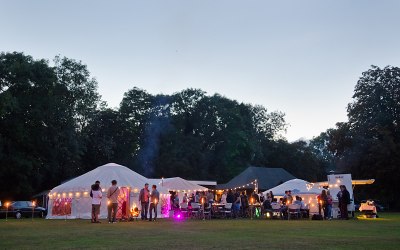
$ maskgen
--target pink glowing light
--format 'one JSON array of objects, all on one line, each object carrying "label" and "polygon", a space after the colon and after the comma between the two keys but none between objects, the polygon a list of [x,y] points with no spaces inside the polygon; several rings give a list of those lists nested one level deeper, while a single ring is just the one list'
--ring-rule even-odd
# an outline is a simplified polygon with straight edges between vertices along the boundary
[{"label": "pink glowing light", "polygon": [[178,220],[179,221],[184,219],[183,215],[179,212],[177,214],[176,212],[174,216],[175,220]]}]

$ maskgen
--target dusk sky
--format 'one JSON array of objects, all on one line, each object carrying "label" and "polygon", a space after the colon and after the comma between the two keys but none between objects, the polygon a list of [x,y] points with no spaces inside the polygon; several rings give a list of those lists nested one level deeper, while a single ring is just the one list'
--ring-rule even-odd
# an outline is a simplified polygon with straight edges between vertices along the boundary
[{"label": "dusk sky", "polygon": [[82,61],[99,83],[99,92],[110,107],[118,107],[124,92],[136,86],[154,94],[171,94],[187,88],[199,88],[211,95],[216,93],[241,102],[264,105],[269,111],[279,110],[286,114],[286,120],[290,125],[285,136],[290,141],[302,138],[309,139],[334,126],[336,122],[347,121],[346,108],[353,94],[354,87],[361,74],[373,65],[383,67],[387,65],[400,66],[400,1],[339,0],[335,1],[299,1],[206,0],[198,1],[185,0],[179,1],[166,0],[126,1],[40,1],[0,0],[0,51],[6,52],[19,51],[38,59],[44,58],[52,60],[56,54]]}]

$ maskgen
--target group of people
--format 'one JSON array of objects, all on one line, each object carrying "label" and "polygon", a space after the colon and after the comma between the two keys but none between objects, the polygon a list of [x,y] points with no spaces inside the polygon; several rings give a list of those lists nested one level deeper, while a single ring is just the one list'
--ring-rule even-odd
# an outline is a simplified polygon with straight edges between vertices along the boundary
[{"label": "group of people", "polygon": [[[139,202],[141,205],[141,220],[147,220],[150,205],[150,216],[149,221],[155,221],[157,217],[157,203],[158,205],[160,195],[155,184],[152,187],[152,192],[148,188],[150,184],[146,183],[143,189],[141,189],[139,196]],[[118,198],[120,193],[120,189],[117,185],[117,181],[112,179],[111,185],[107,192],[108,204],[107,208],[108,212],[107,218],[109,223],[116,223],[116,220],[118,208]],[[91,187],[90,196],[92,199],[92,210],[91,223],[101,223],[99,220],[100,209],[102,198],[102,190],[100,186],[100,181],[96,181]],[[154,219],[152,215],[154,210]]]},{"label": "group of people", "polygon": [[[117,181],[116,180],[112,180],[111,185],[107,192],[107,197],[109,201],[108,206],[108,222],[111,223],[115,223],[116,221],[116,216],[118,208],[118,198],[120,190],[119,189],[117,185]],[[101,223],[99,220],[100,209],[102,198],[102,190],[100,186],[100,181],[96,181],[91,187],[90,196],[92,199],[92,205],[91,222],[94,223]]]},{"label": "group of people", "polygon": [[[200,192],[192,193],[189,197],[186,192],[182,199],[182,203],[186,203],[190,206],[192,202],[206,205],[218,202],[223,204],[232,203],[232,213],[233,217],[248,217],[250,205],[261,204],[264,211],[272,208],[272,205],[278,204],[285,212],[290,204],[298,204],[301,210],[308,210],[307,206],[302,200],[300,196],[293,197],[290,190],[285,191],[285,195],[278,201],[270,190],[265,198],[263,193],[258,194],[254,192],[248,196],[243,192],[229,190],[224,192],[218,201],[212,192]],[[155,221],[157,217],[157,206],[160,200],[160,195],[155,184],[150,192],[149,185],[147,182],[144,187],[140,190],[139,197],[139,202],[141,205],[141,220]],[[117,181],[113,180],[110,187],[107,192],[107,197],[109,201],[108,206],[108,223],[115,223],[118,207],[118,198],[120,191],[117,185]],[[102,191],[100,185],[100,181],[96,181],[91,187],[90,195],[92,198],[92,223],[100,223],[99,218],[100,209],[102,197]],[[333,200],[329,190],[322,190],[322,192],[318,197],[318,202],[319,214],[323,214],[324,218],[329,220],[333,218],[332,211]],[[345,185],[340,185],[340,190],[337,196],[339,202],[340,216],[341,219],[348,219],[347,205],[350,204],[350,195]],[[171,198],[171,210],[179,209],[181,204],[177,193],[172,193]],[[253,206],[251,209],[255,209]]]},{"label": "group of people", "polygon": [[333,200],[329,190],[322,190],[321,194],[317,196],[318,200],[318,210],[320,215],[322,215],[321,211],[323,214],[324,219],[328,219],[330,220],[333,218],[332,211]]},{"label": "group of people", "polygon": [[[321,194],[319,196],[318,194],[319,214],[322,215],[323,214],[324,219],[328,219],[329,220],[333,218],[332,210],[333,200],[329,190],[322,190]],[[350,194],[347,189],[345,185],[340,185],[340,190],[337,195],[338,201],[339,201],[340,219],[345,219],[345,220],[349,219],[348,216],[348,211],[347,207],[351,202],[350,198]]]},{"label": "group of people", "polygon": [[210,204],[214,203],[215,198],[213,193],[209,191],[195,191],[197,192],[191,194],[190,196],[186,193],[185,192],[182,198],[182,201],[180,201],[178,192],[172,192],[172,193],[170,197],[171,210],[176,210],[180,208],[181,203],[186,203],[190,207],[192,203],[196,203],[203,204],[207,207],[209,203]]},{"label": "group of people", "polygon": [[[139,196],[139,201],[141,205],[141,220],[144,220],[155,221],[157,217],[157,206],[160,200],[160,195],[157,189],[157,185],[152,185],[152,189],[150,193],[148,182],[146,183],[143,189],[141,189]],[[149,219],[147,218],[148,214],[149,211],[150,215]],[[154,210],[154,219],[152,216]],[[150,212],[149,210],[149,205],[150,206]]]},{"label": "group of people", "polygon": [[275,198],[272,192],[268,193],[267,198],[263,203],[263,207],[264,211],[273,211],[274,206],[275,207],[279,207],[279,210],[283,218],[288,218],[289,214],[290,205],[292,204],[297,205],[295,209],[297,210],[298,214],[302,216],[303,217],[308,218],[309,216],[309,209],[307,205],[300,196],[296,195],[297,196],[293,196],[291,190],[286,190],[284,196],[278,200],[279,199]]},{"label": "group of people", "polygon": [[[331,195],[329,190],[322,190],[321,194],[316,198],[318,198],[319,210],[319,214],[322,215],[321,211],[323,214],[324,219],[328,219],[329,220],[333,218],[332,209],[333,199]],[[347,189],[345,185],[340,185],[340,190],[337,195],[338,201],[339,202],[340,218],[345,220],[349,219],[347,206],[351,203],[350,194]]]}]

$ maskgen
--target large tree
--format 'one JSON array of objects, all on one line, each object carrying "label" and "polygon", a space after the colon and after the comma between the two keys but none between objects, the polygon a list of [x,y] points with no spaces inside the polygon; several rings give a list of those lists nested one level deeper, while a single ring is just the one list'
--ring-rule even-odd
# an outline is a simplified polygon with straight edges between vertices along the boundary
[{"label": "large tree", "polygon": [[98,96],[96,90],[96,82],[90,78],[85,66],[73,60],[57,58],[55,67],[50,66],[47,60],[36,60],[21,53],[0,53],[0,162],[1,196],[9,195],[15,198],[28,195],[45,188],[49,188],[68,178],[75,176],[81,168],[81,157],[84,147],[81,131],[82,127],[89,123],[90,112],[97,106]]},{"label": "large tree", "polygon": [[337,158],[339,170],[350,172],[357,178],[374,178],[376,181],[373,187],[367,189],[369,193],[365,198],[371,198],[371,196],[375,196],[392,204],[398,206],[400,205],[396,192],[400,187],[398,179],[400,175],[400,72],[400,68],[388,66],[383,69],[372,65],[372,68],[363,73],[356,85],[353,97],[353,102],[348,105],[348,115],[349,121],[346,123],[339,123],[336,129],[330,132],[331,141],[328,146],[335,154]]}]

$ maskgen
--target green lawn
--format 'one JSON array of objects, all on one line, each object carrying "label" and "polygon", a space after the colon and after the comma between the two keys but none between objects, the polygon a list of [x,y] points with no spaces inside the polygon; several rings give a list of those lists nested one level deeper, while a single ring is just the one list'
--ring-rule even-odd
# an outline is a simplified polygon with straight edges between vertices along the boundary
[{"label": "green lawn", "polygon": [[162,249],[211,249],[313,249],[400,249],[400,213],[382,213],[381,218],[364,220],[356,219],[345,221],[334,220],[330,221],[293,220],[289,221],[277,220],[250,220],[246,219],[201,221],[193,220],[178,222],[170,220],[160,220],[156,222],[147,222],[141,221],[129,222],[93,224],[86,220],[60,220],[26,219],[18,220],[14,219],[0,220],[0,249],[44,249],[74,249],[85,248],[108,249],[141,249],[145,248]]}]

